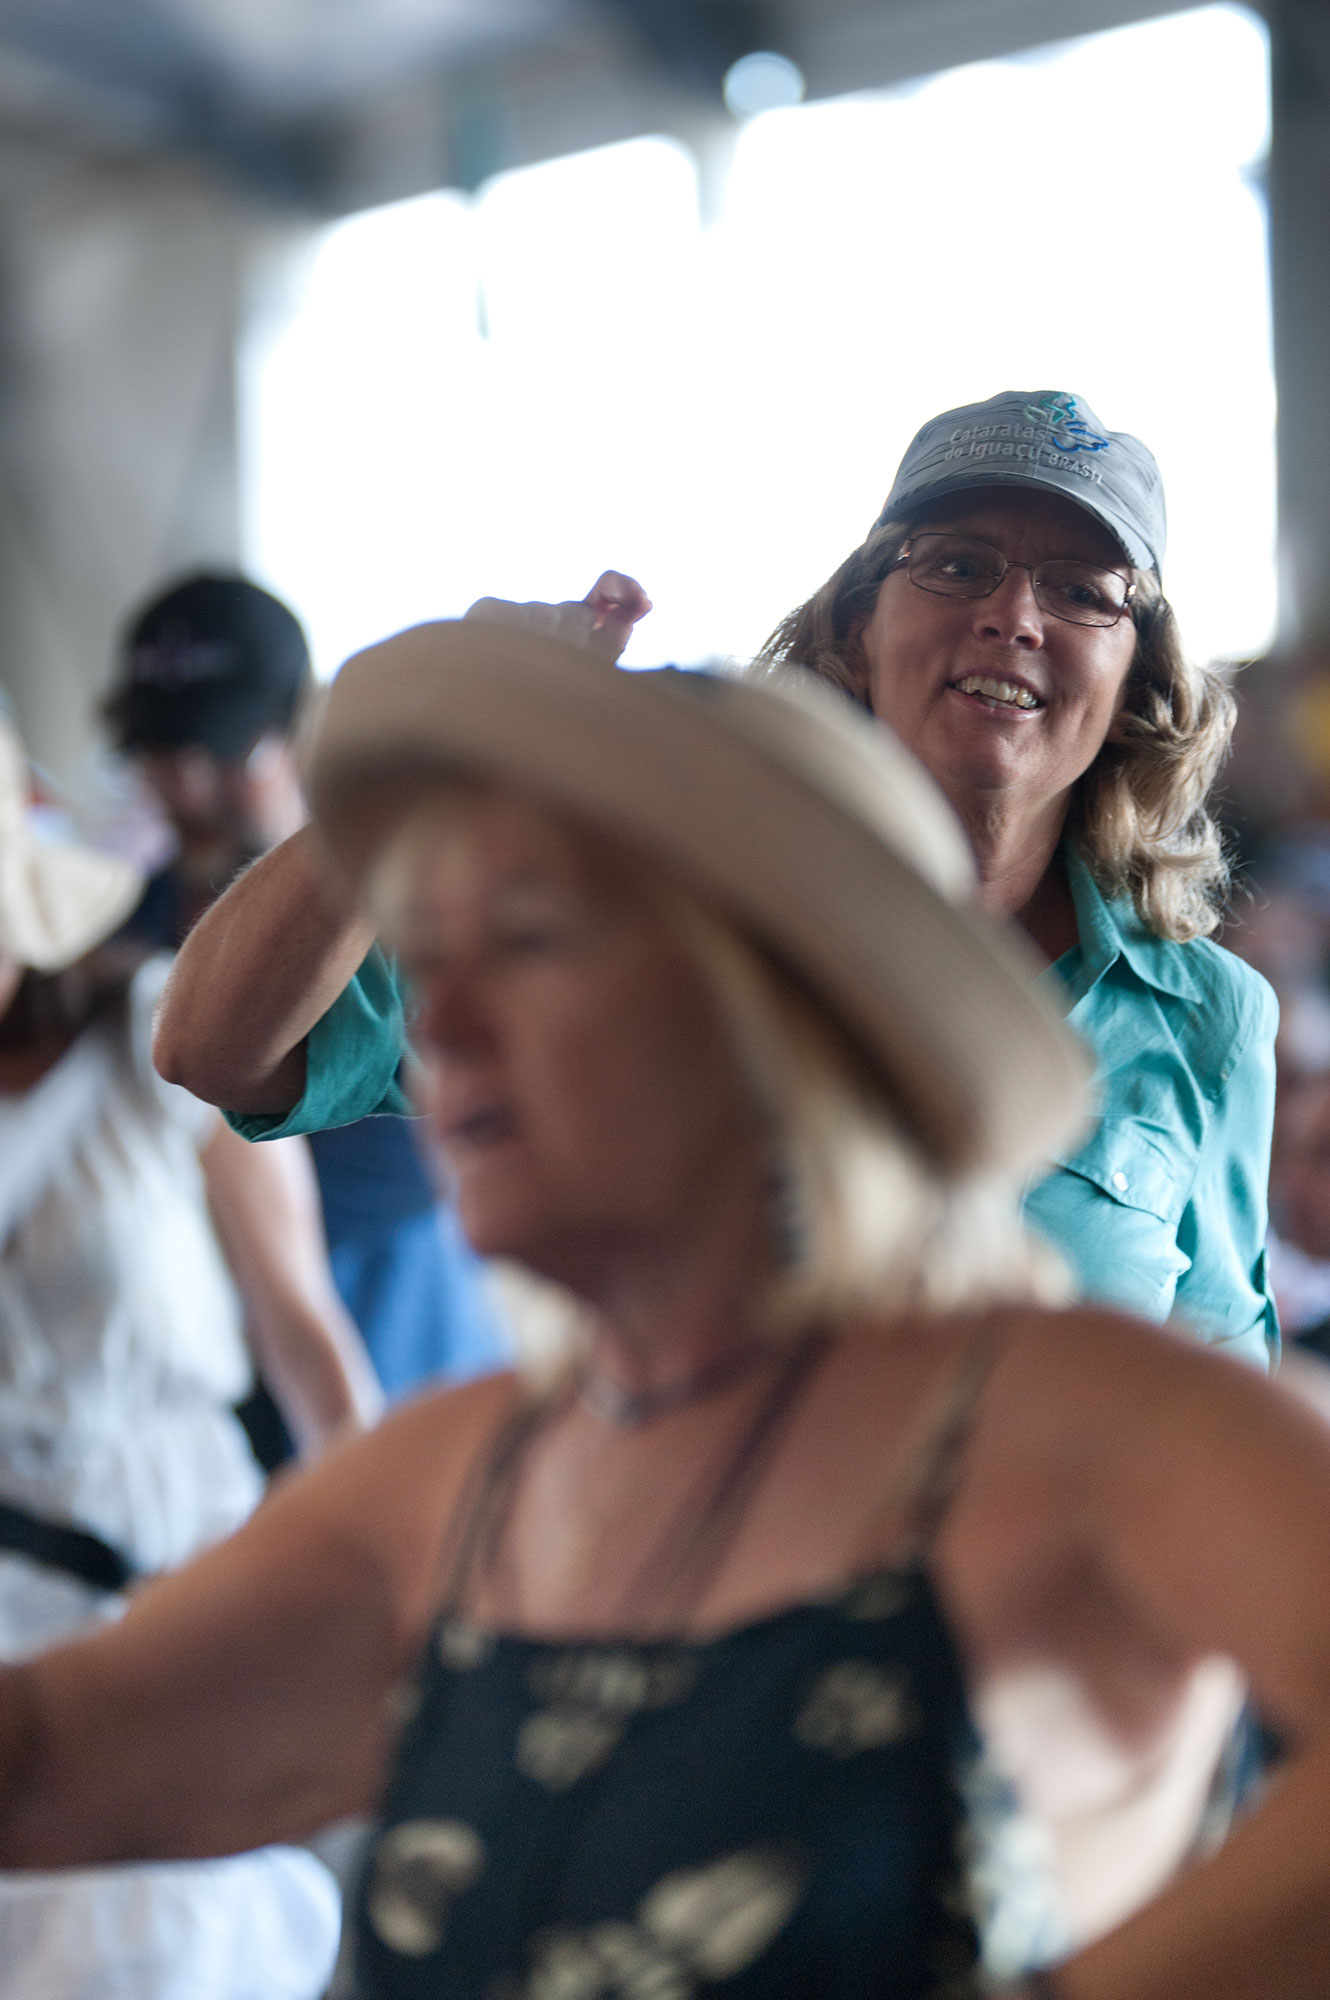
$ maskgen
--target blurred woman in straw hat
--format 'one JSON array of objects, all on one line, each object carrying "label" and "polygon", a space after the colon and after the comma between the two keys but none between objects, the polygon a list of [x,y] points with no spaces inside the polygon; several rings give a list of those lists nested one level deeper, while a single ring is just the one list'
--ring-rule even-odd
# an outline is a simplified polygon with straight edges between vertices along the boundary
[{"label": "blurred woman in straw hat", "polygon": [[[7,720],[0,719],[0,1658],[13,1662],[120,1616],[137,1577],[174,1566],[239,1525],[259,1498],[263,1481],[232,1408],[252,1382],[243,1334],[257,1346],[308,1449],[374,1413],[376,1386],[325,1267],[308,1167],[286,1148],[255,1157],[206,1107],[160,1079],[149,1060],[150,1023],[166,966],[106,943],[142,892],[138,872],[120,860],[34,830],[23,749]],[[179,1867],[0,1876],[0,1994],[19,2000],[155,2000],[188,1991],[192,2000],[312,2000],[322,1989],[338,1931],[334,1884],[310,1854],[275,1850]]]},{"label": "blurred woman in straw hat", "polygon": [[[1277,1386],[1137,1321],[1049,1304],[1059,1281],[1018,1221],[1021,1180],[1083,1120],[1084,1063],[1012,941],[969,908],[970,849],[937,792],[885,733],[828,696],[665,671],[635,676],[541,634],[477,622],[417,628],[351,662],[334,688],[310,774],[318,831],[411,973],[429,1113],[475,1247],[519,1262],[574,1301],[578,1330],[547,1380],[508,1374],[423,1399],[287,1485],[230,1541],[144,1593],[116,1629],[0,1677],[1,1856],[9,1863],[223,1851],[377,1808],[362,1905],[361,1992],[376,1999],[595,2000],[600,1996],[955,2000],[999,1989],[1088,2000],[1320,2000],[1330,1984],[1330,1830],[1323,1807],[1330,1760],[1330,1442],[1321,1423]],[[1027,1814],[1073,1827],[1120,1778],[1147,1800],[1138,1896],[1177,1869],[1195,1805],[1155,1795],[1179,1717],[1220,1654],[1236,1657],[1291,1749],[1278,1787],[1217,1857],[1188,1865],[1145,1911],[1086,1944],[1107,1913],[1071,1934],[1053,1863]]]}]

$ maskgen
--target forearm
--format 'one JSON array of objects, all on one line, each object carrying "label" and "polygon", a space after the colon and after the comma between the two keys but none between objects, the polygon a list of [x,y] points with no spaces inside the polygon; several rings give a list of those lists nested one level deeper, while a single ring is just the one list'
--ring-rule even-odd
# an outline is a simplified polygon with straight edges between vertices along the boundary
[{"label": "forearm", "polygon": [[382,1412],[383,1396],[364,1344],[335,1290],[328,1261],[315,1176],[306,1142],[292,1137],[254,1147],[220,1124],[201,1157],[209,1203],[217,1231],[245,1304],[247,1334],[257,1364],[303,1454],[314,1454],[345,1432],[372,1424]]},{"label": "forearm", "polygon": [[44,1739],[31,1669],[23,1665],[0,1667],[0,1854],[6,1844],[9,1829],[22,1822],[41,1788]]},{"label": "forearm", "polygon": [[414,1672],[435,1612],[439,1564],[481,1443],[512,1409],[513,1385],[507,1381],[425,1399],[309,1470],[277,1482],[247,1523],[184,1567],[133,1592],[125,1616],[0,1675],[0,1869],[69,1867],[222,1854],[307,1835],[337,1819],[373,1810],[400,1720],[388,1697]]},{"label": "forearm", "polygon": [[251,1324],[251,1345],[258,1368],[272,1393],[302,1457],[313,1457],[344,1435],[371,1426],[383,1412],[383,1392],[358,1331],[334,1296],[319,1309],[298,1296],[284,1303],[271,1321]]},{"label": "forearm", "polygon": [[373,942],[373,933],[328,864],[313,829],[303,829],[254,865],[204,916],[181,948],[164,996],[155,1033],[154,1058],[162,1075],[203,1099],[236,1112],[285,1113],[301,1098],[305,1083],[305,1038],[351,980]]},{"label": "forearm", "polygon": [[[246,1564],[239,1535],[179,1573],[144,1587],[119,1623],[54,1649],[20,1668],[0,1670],[0,1868],[59,1868],[213,1856],[307,1835],[332,1820],[368,1809],[378,1789],[384,1747],[382,1698],[395,1676],[379,1599],[364,1593],[358,1566],[317,1540],[273,1575]],[[242,1536],[260,1527],[265,1505]]]}]

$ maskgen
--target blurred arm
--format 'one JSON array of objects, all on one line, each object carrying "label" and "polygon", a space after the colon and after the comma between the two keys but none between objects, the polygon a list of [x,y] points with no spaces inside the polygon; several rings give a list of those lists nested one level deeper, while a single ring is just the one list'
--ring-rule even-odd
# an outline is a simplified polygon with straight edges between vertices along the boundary
[{"label": "blurred arm", "polygon": [[373,1424],[382,1412],[383,1396],[366,1348],[335,1290],[328,1262],[313,1166],[304,1140],[289,1137],[258,1148],[220,1124],[201,1156],[210,1206],[221,1243],[246,1305],[246,1327],[255,1359],[303,1456],[315,1454],[340,1435]]},{"label": "blurred arm", "polygon": [[[178,954],[158,1015],[153,1057],[162,1076],[229,1112],[282,1118],[299,1104],[307,1085],[307,1038],[347,987],[373,945],[374,932],[333,870],[311,828],[304,828],[251,867],[201,918]],[[605,571],[580,603],[516,605],[484,598],[467,615],[500,622],[512,619],[618,659],[637,621],[652,608],[639,583],[620,572]],[[343,1113],[343,1123],[377,1105]]]},{"label": "blurred arm", "polygon": [[306,1037],[347,986],[373,944],[373,931],[330,865],[312,828],[304,828],[253,865],[204,915],[179,952],[164,994],[154,1036],[154,1059],[161,1074],[206,1101],[239,1113],[285,1114],[300,1100],[306,1086]]},{"label": "blurred arm", "polygon": [[0,1668],[0,1867],[47,1868],[216,1855],[304,1837],[338,1818],[373,1810],[400,1721],[392,1697],[415,1666],[436,1606],[440,1552],[475,1458],[511,1404],[511,1378],[492,1378],[482,1385],[425,1398],[303,1472],[277,1481],[247,1524],[184,1568],[135,1592],[123,1619],[17,1667]]},{"label": "blurred arm", "polygon": [[[998,1640],[1008,1668],[1057,1712],[1083,1701],[1091,1712],[1127,1715],[1146,1684],[1125,1676],[1122,1632],[1134,1631],[1131,1649],[1176,1667],[1228,1658],[1242,1667],[1260,1711],[1278,1727],[1289,1754],[1266,1798],[1213,1857],[1184,1871],[1142,1911],[1072,1957],[1055,1975],[1055,1993],[1078,2000],[1322,2000],[1330,1988],[1330,1626],[1330,1430],[1302,1399],[1180,1339],[1119,1320],[1102,1339],[1103,1318],[1079,1312],[1073,1340],[1054,1345],[1056,1319],[1046,1323],[1012,1368],[999,1364],[988,1438],[1022,1439],[1021,1462],[1060,1466],[1056,1484],[1039,1493],[1040,1516],[1057,1504],[1074,1568],[1065,1563],[1037,1586],[1024,1578],[1012,1602],[1017,1613]],[[971,1571],[982,1593],[1009,1571],[987,1545],[988,1566]],[[1091,1563],[1103,1585],[1076,1610],[1074,1579]],[[1021,1414],[1040,1398],[1037,1445]],[[994,1516],[992,1488],[973,1504],[988,1507],[984,1537]],[[1054,1639],[1031,1641],[1040,1624]]]}]

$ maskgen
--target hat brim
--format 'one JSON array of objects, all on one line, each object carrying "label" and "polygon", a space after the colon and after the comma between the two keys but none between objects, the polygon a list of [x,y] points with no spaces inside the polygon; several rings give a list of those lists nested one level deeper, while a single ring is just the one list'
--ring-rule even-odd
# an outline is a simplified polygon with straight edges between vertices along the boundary
[{"label": "hat brim", "polygon": [[357,883],[423,790],[451,774],[508,785],[619,839],[708,902],[779,958],[820,999],[876,1068],[924,1151],[948,1171],[1027,1170],[1065,1145],[1083,1122],[1088,1068],[1080,1047],[1034,984],[1039,964],[1018,940],[957,899],[967,893],[973,871],[962,831],[929,778],[884,729],[812,683],[803,691],[672,670],[636,674],[611,667],[592,653],[527,632],[463,621],[417,626],[353,658],[334,683],[307,773],[311,808],[333,855]]},{"label": "hat brim", "polygon": [[0,842],[0,952],[43,974],[65,969],[110,936],[130,914],[143,894],[143,873],[127,860],[72,843],[44,843],[25,835]]}]

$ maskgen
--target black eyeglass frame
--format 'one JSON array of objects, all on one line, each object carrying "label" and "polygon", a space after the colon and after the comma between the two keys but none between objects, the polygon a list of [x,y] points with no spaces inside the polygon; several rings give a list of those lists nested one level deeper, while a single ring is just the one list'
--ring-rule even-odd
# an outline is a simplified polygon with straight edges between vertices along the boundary
[{"label": "black eyeglass frame", "polygon": [[[1099,568],[1103,574],[1117,576],[1124,583],[1125,593],[1123,601],[1112,620],[1078,619],[1045,603],[1040,591],[1039,572],[1053,562],[1080,562],[1077,558],[1049,558],[1034,564],[1006,558],[1002,550],[978,537],[929,530],[906,539],[888,572],[905,567],[908,580],[927,595],[979,601],[995,594],[1012,568],[1024,569],[1029,573],[1036,602],[1050,617],[1088,629],[1108,630],[1116,627],[1124,616],[1132,613],[1138,585],[1120,572],[1104,566],[1087,563],[1080,565],[1087,569]],[[918,543],[927,540],[952,540],[988,550],[1001,561],[1002,568],[988,588],[972,590],[940,590],[918,580],[909,570],[909,561]]]}]

